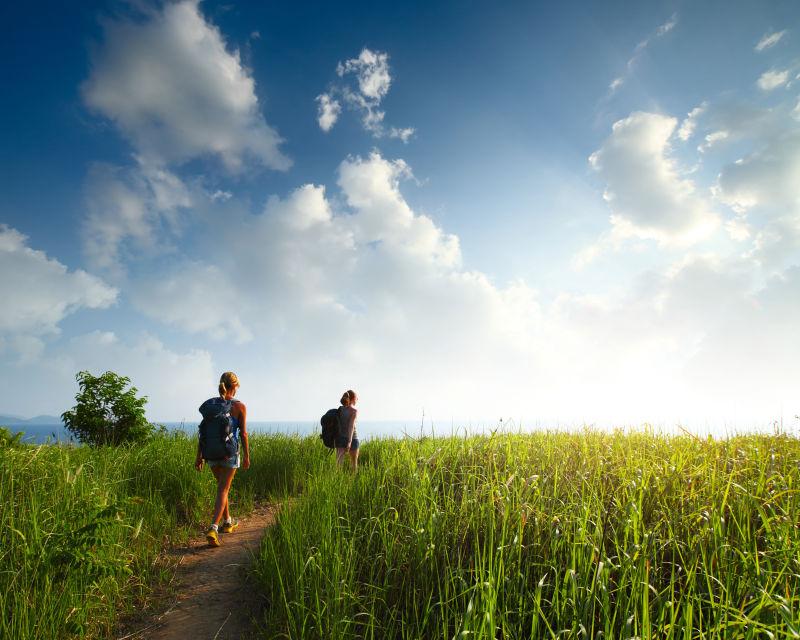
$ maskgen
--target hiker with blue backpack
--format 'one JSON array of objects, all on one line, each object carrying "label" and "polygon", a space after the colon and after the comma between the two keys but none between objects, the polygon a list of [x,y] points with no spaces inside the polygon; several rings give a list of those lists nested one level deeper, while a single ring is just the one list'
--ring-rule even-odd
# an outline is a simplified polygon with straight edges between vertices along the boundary
[{"label": "hiker with blue backpack", "polygon": [[243,402],[233,399],[240,385],[238,378],[234,372],[224,372],[221,377],[218,388],[219,395],[204,402],[199,410],[203,418],[198,428],[199,438],[195,468],[200,472],[205,461],[211,469],[217,481],[217,492],[211,524],[205,535],[210,547],[220,547],[220,521],[222,521],[221,533],[232,533],[238,526],[238,522],[231,517],[229,508],[228,495],[236,471],[240,466],[240,454],[239,437],[241,440],[243,453],[241,463],[242,469],[248,469],[250,465],[249,446],[246,425],[246,408]]}]

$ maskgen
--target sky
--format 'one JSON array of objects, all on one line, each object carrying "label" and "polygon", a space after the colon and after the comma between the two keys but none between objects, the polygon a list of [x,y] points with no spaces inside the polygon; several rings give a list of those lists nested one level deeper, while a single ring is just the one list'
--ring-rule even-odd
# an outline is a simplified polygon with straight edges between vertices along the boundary
[{"label": "sky", "polygon": [[315,420],[350,387],[358,392],[361,417],[376,420],[430,418],[446,423],[510,420],[521,425],[665,426],[727,431],[800,425],[800,44],[800,5],[795,2],[510,2],[298,3],[105,0],[76,3],[6,3],[0,10],[0,67],[4,88],[0,100],[0,414],[59,414],[73,405],[78,371],[117,371],[148,397],[148,417],[161,421],[192,421],[224,370],[237,372],[251,421]]}]

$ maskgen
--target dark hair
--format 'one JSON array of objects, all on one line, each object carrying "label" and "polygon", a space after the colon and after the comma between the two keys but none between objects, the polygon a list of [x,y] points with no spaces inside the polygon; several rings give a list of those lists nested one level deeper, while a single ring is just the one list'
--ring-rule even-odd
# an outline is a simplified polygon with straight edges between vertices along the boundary
[{"label": "dark hair", "polygon": [[345,391],[340,400],[340,403],[344,405],[348,399],[351,404],[355,399],[357,394],[352,390]]}]

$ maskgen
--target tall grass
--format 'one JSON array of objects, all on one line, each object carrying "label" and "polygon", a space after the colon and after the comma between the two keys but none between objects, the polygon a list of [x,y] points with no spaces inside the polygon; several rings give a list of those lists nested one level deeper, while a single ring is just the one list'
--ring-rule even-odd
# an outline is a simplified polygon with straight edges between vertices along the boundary
[{"label": "tall grass", "polygon": [[[170,569],[155,561],[163,545],[184,540],[200,522],[208,523],[216,488],[210,472],[197,473],[193,467],[197,440],[179,435],[155,438],[143,446],[91,449],[87,447],[52,446],[22,446],[6,437],[0,445],[0,531],[4,532],[0,552],[0,637],[14,639],[51,639],[69,637],[109,637],[120,614],[140,605],[154,583],[167,576]],[[325,461],[324,452],[294,436],[251,436],[252,468],[237,475],[230,498],[235,515],[248,511],[256,499],[268,497],[275,499],[301,491],[307,475]]]},{"label": "tall grass", "polygon": [[786,436],[746,436],[717,441],[649,434],[545,434],[371,442],[363,446],[362,467],[356,476],[329,470],[313,479],[305,494],[281,514],[264,541],[255,572],[269,600],[264,622],[266,637],[343,639],[348,638],[514,638],[660,639],[800,637],[800,441]]}]

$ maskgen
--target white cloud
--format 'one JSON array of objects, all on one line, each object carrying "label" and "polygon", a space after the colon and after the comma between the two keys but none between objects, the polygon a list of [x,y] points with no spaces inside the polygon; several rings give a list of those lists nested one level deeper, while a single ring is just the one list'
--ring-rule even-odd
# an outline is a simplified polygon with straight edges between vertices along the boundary
[{"label": "white cloud", "polygon": [[181,265],[180,270],[171,272],[169,279],[160,275],[143,279],[137,282],[132,292],[132,301],[135,307],[147,315],[166,324],[179,327],[193,333],[205,333],[218,340],[229,340],[239,344],[251,341],[253,336],[240,320],[237,308],[239,304],[236,293],[228,285],[228,281],[216,266],[204,266],[193,261]]},{"label": "white cloud", "polygon": [[415,132],[415,128],[402,128],[400,129],[393,127],[389,130],[389,138],[396,138],[400,139],[403,143],[407,143],[410,138],[412,137]]},{"label": "white cloud", "polygon": [[330,131],[337,121],[341,111],[341,106],[338,101],[332,98],[327,94],[322,94],[316,97],[318,105],[318,123],[321,129],[325,132]]},{"label": "white cloud", "polygon": [[771,220],[759,231],[754,240],[750,255],[761,264],[777,272],[788,265],[797,265],[800,260],[800,211],[796,210]]},{"label": "white cloud", "polygon": [[0,272],[5,275],[0,281],[0,299],[5,300],[3,312],[0,316],[0,335],[14,338],[18,353],[28,357],[41,351],[41,343],[34,339],[38,336],[58,333],[60,322],[67,316],[82,308],[95,309],[107,308],[116,302],[118,291],[100,279],[81,270],[69,271],[66,266],[42,252],[29,247],[26,236],[7,226],[0,224]]},{"label": "white cloud", "polygon": [[719,131],[714,131],[706,135],[702,144],[700,144],[697,148],[700,153],[705,153],[717,144],[726,140],[730,137],[730,132],[725,130],[717,130]]},{"label": "white cloud", "polygon": [[[387,412],[400,407],[388,391],[397,375],[398,385],[417,357],[426,363],[422,378],[434,383],[455,362],[480,361],[491,353],[509,357],[515,345],[532,341],[526,326],[535,303],[533,292],[519,282],[502,289],[491,284],[483,274],[462,270],[458,238],[442,231],[430,217],[414,212],[400,193],[400,182],[412,176],[405,162],[388,160],[375,153],[366,158],[354,157],[343,162],[338,173],[344,209],[338,211],[321,186],[303,185],[284,199],[270,198],[261,214],[229,219],[227,226],[235,251],[204,254],[204,263],[187,261],[159,273],[160,284],[142,278],[137,284],[136,303],[150,315],[176,327],[215,338],[237,339],[237,332],[248,331],[253,351],[268,349],[270,364],[287,376],[306,375],[320,387],[340,382],[346,371],[374,367],[386,379]],[[307,398],[297,406],[325,401],[306,388]],[[247,373],[266,385],[265,374],[251,371]],[[487,352],[473,350],[477,340],[487,346]],[[209,311],[209,295],[219,304]],[[460,382],[445,383],[451,392]],[[389,371],[380,363],[395,363]]]},{"label": "white cloud", "polygon": [[360,93],[366,98],[380,102],[387,93],[391,84],[391,79],[388,62],[388,54],[381,52],[374,52],[364,47],[359,57],[340,62],[337,66],[337,73],[340,77],[352,73],[357,75]]},{"label": "white cloud", "polygon": [[230,191],[217,190],[211,194],[210,198],[214,201],[219,201],[224,202],[228,200],[234,196]]},{"label": "white cloud", "polygon": [[757,44],[754,49],[758,52],[760,52],[777,44],[783,37],[787,33],[785,29],[781,31],[765,34]]},{"label": "white cloud", "polygon": [[163,169],[145,164],[141,163],[135,168],[124,168],[103,164],[95,164],[90,170],[86,187],[87,214],[83,222],[83,234],[84,252],[93,265],[119,275],[123,269],[123,264],[134,253],[146,253],[169,246],[172,238],[179,229],[179,213],[191,205],[191,197],[188,189],[178,177]]},{"label": "white cloud", "polygon": [[[606,183],[604,198],[611,207],[613,231],[601,244],[616,243],[629,237],[654,239],[663,244],[691,244],[706,236],[718,226],[719,219],[696,189],[692,181],[682,177],[680,168],[671,156],[670,140],[677,125],[677,119],[658,114],[635,112],[628,117],[615,123],[611,135],[589,159],[590,165]],[[591,250],[584,258],[591,256]]]},{"label": "white cloud", "polygon": [[766,140],[762,147],[738,161],[725,166],[719,176],[720,200],[741,211],[756,207],[767,207],[782,211],[800,209],[800,129],[793,129],[780,136]]},{"label": "white cloud", "polygon": [[[405,162],[373,155],[346,159],[339,168],[340,197],[329,197],[322,186],[304,185],[283,198],[271,197],[260,214],[232,216],[226,225],[236,252],[204,253],[206,262],[186,261],[159,273],[163,287],[149,302],[149,314],[176,327],[233,343],[241,330],[248,333],[247,349],[258,357],[232,365],[252,389],[280,389],[282,407],[276,416],[270,394],[243,394],[252,415],[301,419],[349,385],[361,392],[364,415],[410,417],[423,408],[442,422],[453,417],[485,416],[487,396],[504,414],[550,416],[565,420],[629,421],[707,417],[703,410],[721,410],[715,420],[731,419],[730,407],[749,419],[786,391],[791,375],[788,356],[779,358],[776,369],[788,378],[768,390],[747,372],[716,366],[712,356],[725,349],[741,354],[753,328],[768,327],[773,308],[765,308],[753,260],[728,261],[711,255],[690,256],[666,268],[646,273],[622,294],[593,296],[562,294],[547,303],[524,281],[501,286],[463,266],[458,238],[445,232],[432,219],[411,209],[400,188],[412,174]],[[630,162],[649,164],[652,175],[641,188],[683,210],[692,210],[692,190],[681,184],[675,168],[664,169],[664,141],[678,123],[656,121],[621,124],[611,138],[619,145],[640,145]],[[669,235],[695,223],[673,219],[672,213],[655,222]],[[747,383],[759,391],[732,403],[726,393]],[[220,309],[209,314],[206,296],[219,293]],[[610,171],[611,146],[604,144],[603,168]],[[764,358],[755,355],[755,369],[763,374]],[[722,331],[734,345],[716,343]],[[141,281],[142,295],[156,285]],[[710,388],[713,403],[697,391]],[[676,417],[674,403],[686,412]],[[789,339],[789,327],[778,336]],[[731,358],[721,354],[727,368]]]},{"label": "white cloud", "polygon": [[774,70],[769,70],[760,76],[757,82],[759,88],[764,91],[771,91],[785,84],[789,77],[789,70],[778,71]]},{"label": "white cloud", "polygon": [[622,86],[633,71],[642,56],[653,40],[657,39],[662,37],[674,29],[678,22],[678,18],[677,14],[673,14],[668,20],[657,28],[654,33],[638,43],[634,49],[633,53],[627,62],[624,74],[614,79],[609,85],[609,96],[613,95]]},{"label": "white cloud", "polygon": [[218,28],[206,21],[200,12],[198,0],[165,3],[161,10],[148,12],[144,17],[107,21],[104,26],[105,39],[92,55],[92,73],[82,87],[84,99],[89,106],[114,121],[149,164],[181,162],[208,155],[218,156],[230,170],[238,170],[249,157],[270,168],[285,170],[292,163],[280,150],[281,137],[264,120],[256,94],[254,80],[241,63],[238,51],[229,51]]},{"label": "white cloud", "polygon": [[[341,110],[341,105],[335,96],[340,96],[347,108],[358,113],[361,118],[363,128],[377,138],[386,137],[397,138],[406,144],[415,131],[414,128],[387,127],[384,123],[385,113],[380,107],[382,101],[388,93],[392,80],[389,64],[389,55],[384,52],[376,52],[364,47],[358,57],[338,63],[336,71],[342,82],[331,86],[328,91],[315,98],[318,104],[318,122],[323,131],[329,131],[337,121]],[[347,76],[355,76],[357,81],[355,86],[347,82]]]},{"label": "white cloud", "polygon": [[685,119],[683,120],[677,133],[679,140],[686,141],[692,137],[696,129],[698,120],[705,112],[708,107],[707,101],[706,103],[705,101],[690,111]]},{"label": "white cloud", "polygon": [[366,243],[381,242],[387,251],[399,250],[409,253],[430,264],[447,268],[458,267],[461,261],[460,249],[457,237],[442,232],[428,216],[414,214],[399,190],[399,180],[412,176],[408,165],[401,160],[391,162],[374,153],[367,159],[355,158],[341,163],[339,182],[348,204],[357,211],[354,228],[356,239]]},{"label": "white cloud", "polygon": [[[796,324],[773,325],[775,317],[797,318],[800,296],[787,301],[800,280],[791,269],[763,286],[754,260],[727,260],[711,255],[692,255],[642,275],[619,293],[599,295],[560,294],[547,301],[523,281],[495,284],[485,274],[464,268],[458,239],[408,203],[401,188],[413,176],[407,163],[374,154],[346,159],[339,168],[337,195],[328,196],[322,186],[304,185],[283,198],[271,197],[256,216],[236,206],[236,198],[208,205],[225,218],[224,226],[198,225],[191,259],[175,254],[151,271],[135,265],[130,276],[130,297],[147,316],[190,334],[221,357],[215,363],[208,350],[174,351],[149,334],[133,341],[99,331],[44,348],[33,339],[18,348],[29,358],[15,373],[39,380],[53,391],[43,411],[63,411],[74,392],[73,373],[84,368],[99,372],[109,368],[131,377],[140,391],[150,396],[150,416],[160,419],[194,418],[195,409],[222,369],[236,369],[243,381],[242,397],[253,419],[310,419],[349,386],[360,391],[363,416],[411,418],[423,408],[442,425],[452,418],[487,417],[487,410],[513,416],[636,423],[641,420],[698,420],[715,413],[712,420],[770,418],[774,399],[794,397],[798,348],[791,340]],[[693,196],[664,152],[678,121],[651,114],[636,114],[621,122],[597,154],[598,171],[608,180],[626,165],[616,156],[626,156],[655,175],[631,175],[654,197],[687,205]],[[655,221],[666,234],[678,233],[686,224],[669,214]],[[15,382],[0,375],[0,381],[16,394]],[[755,331],[762,353],[749,349]],[[624,217],[619,224],[637,228]],[[623,202],[639,202],[630,193]]]},{"label": "white cloud", "polygon": [[743,216],[750,211],[757,211],[767,217],[755,234],[751,255],[761,263],[771,268],[782,268],[800,259],[800,130],[795,128],[781,135],[767,139],[760,149],[724,167],[718,178],[717,197]]},{"label": "white cloud", "polygon": [[727,221],[724,226],[730,237],[737,242],[741,242],[749,239],[752,235],[752,231],[750,227],[743,218],[735,218],[735,219]]},{"label": "white cloud", "polygon": [[668,21],[658,27],[656,32],[656,36],[660,37],[671,31],[677,24],[678,20],[677,18],[677,14],[673,14]]}]

